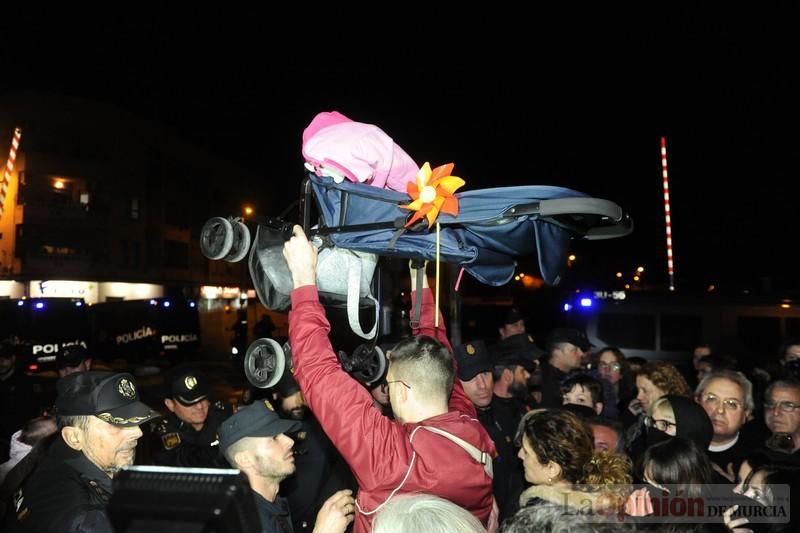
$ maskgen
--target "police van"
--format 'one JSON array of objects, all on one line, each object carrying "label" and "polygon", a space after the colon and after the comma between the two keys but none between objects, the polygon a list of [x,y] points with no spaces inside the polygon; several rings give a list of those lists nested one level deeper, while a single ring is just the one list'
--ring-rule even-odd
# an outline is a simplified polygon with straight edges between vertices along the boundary
[{"label": "police van", "polygon": [[108,361],[121,360],[125,365],[153,364],[164,366],[193,359],[198,348],[200,339],[197,305],[193,300],[178,300],[165,298],[103,302],[89,306],[82,299],[60,298],[0,299],[0,339],[12,338],[22,345],[26,370],[33,373],[55,370],[57,354],[66,346],[80,343],[98,358]]},{"label": "police van", "polygon": [[683,366],[690,358],[693,347],[702,342],[709,343],[745,359],[743,363],[753,363],[759,358],[776,354],[782,340],[791,337],[800,337],[800,305],[790,300],[743,296],[734,297],[712,294],[691,295],[670,293],[622,292],[611,293],[599,292],[588,294],[577,294],[562,305],[570,323],[583,328],[594,347],[617,346],[629,357],[635,356],[651,359],[665,360]]},{"label": "police van", "polygon": [[91,307],[91,318],[95,349],[108,360],[121,360],[135,364],[144,364],[169,365],[191,360],[199,347],[200,340],[198,311],[196,302],[192,300],[165,298],[156,298],[148,300],[130,300],[112,301],[96,304]]},{"label": "police van", "polygon": [[13,339],[23,347],[24,363],[28,372],[39,372],[55,368],[56,355],[66,346],[76,344],[90,348],[92,338],[87,306],[82,299],[60,298],[37,298],[33,299],[12,299],[0,300],[0,339]]}]

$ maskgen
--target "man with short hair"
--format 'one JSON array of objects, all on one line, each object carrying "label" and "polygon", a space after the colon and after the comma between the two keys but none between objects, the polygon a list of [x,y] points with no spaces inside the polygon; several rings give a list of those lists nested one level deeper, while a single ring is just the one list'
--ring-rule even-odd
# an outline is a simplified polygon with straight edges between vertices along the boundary
[{"label": "man with short hair", "polygon": [[771,442],[775,445],[774,447],[788,453],[795,453],[800,451],[800,381],[790,378],[774,381],[766,390],[764,406],[765,416],[765,423],[772,433]]},{"label": "man with short hair", "polygon": [[736,473],[749,452],[748,446],[740,438],[740,432],[753,409],[752,384],[741,372],[729,370],[715,370],[705,375],[696,388],[696,400],[704,409],[711,420],[714,432],[708,451],[709,458],[719,469],[720,473],[729,478],[735,477]]},{"label": "man with short hair", "polygon": [[517,456],[519,449],[514,446],[513,442],[522,414],[521,403],[510,398],[501,398],[493,393],[493,357],[482,339],[456,346],[453,353],[457,363],[457,372],[458,378],[466,394],[475,406],[478,418],[495,443],[497,454],[493,461],[493,490],[499,509],[499,522],[514,514],[519,507],[518,499],[525,487],[522,463]]},{"label": "man with short hair", "polygon": [[153,459],[156,464],[168,466],[191,467],[218,467],[225,462],[219,453],[217,432],[220,424],[233,413],[233,408],[229,404],[219,401],[211,403],[210,388],[206,374],[190,365],[174,368],[165,378],[166,394],[163,402],[170,413],[153,426]]},{"label": "man with short hair", "polygon": [[[475,418],[475,410],[458,381],[454,381],[455,367],[441,317],[437,328],[434,324],[434,302],[425,277],[422,296],[412,292],[412,301],[423,298],[417,336],[403,340],[391,351],[386,377],[391,405],[396,419],[391,421],[375,409],[370,394],[341,368],[328,338],[330,327],[316,290],[316,251],[299,226],[295,226],[292,238],[284,245],[284,254],[293,279],[292,308],[289,317],[289,330],[294,374],[310,407],[337,448],[351,467],[360,487],[357,502],[356,533],[369,531],[372,519],[383,503],[395,495],[410,492],[426,492],[448,499],[472,512],[484,525],[488,524],[494,501],[490,469],[495,447],[485,430]],[[412,280],[417,270],[411,267]]]},{"label": "man with short hair", "polygon": [[[281,482],[295,473],[294,442],[287,434],[301,430],[302,425],[299,421],[282,419],[276,414],[268,401],[260,400],[241,409],[220,425],[220,447],[231,466],[242,471],[247,477],[253,492],[263,532],[293,533],[292,520],[287,500],[277,495]],[[341,527],[329,531],[342,531],[353,519],[355,508],[352,491],[345,490],[335,493],[323,506],[323,511],[316,517],[318,522],[333,518]],[[337,512],[337,517],[324,517],[322,513],[330,514],[330,510]]]},{"label": "man with short hair", "polygon": [[579,330],[572,328],[559,328],[550,333],[548,338],[546,351],[548,359],[541,367],[542,381],[542,397],[541,406],[547,408],[556,408],[562,405],[561,382],[567,375],[571,371],[581,368],[584,354],[590,350],[591,345],[585,335]]},{"label": "man with short hair", "polygon": [[24,531],[112,532],[112,528],[105,509],[112,493],[112,480],[119,470],[134,463],[137,442],[143,433],[138,426],[160,415],[140,401],[133,378],[130,374],[88,371],[70,374],[57,382],[58,395],[56,401],[57,422],[60,433],[49,449],[46,457],[17,494],[17,517]]}]

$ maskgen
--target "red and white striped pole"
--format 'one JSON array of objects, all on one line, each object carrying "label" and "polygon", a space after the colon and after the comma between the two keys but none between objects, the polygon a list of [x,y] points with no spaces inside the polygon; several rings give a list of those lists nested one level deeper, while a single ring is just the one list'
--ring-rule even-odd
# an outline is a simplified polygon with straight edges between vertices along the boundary
[{"label": "red and white striped pole", "polygon": [[20,127],[15,129],[7,164],[4,173],[2,184],[0,187],[0,216],[2,216],[4,209],[7,191],[11,178],[11,172],[13,172],[17,152],[21,136],[21,131]]},{"label": "red and white striped pole", "polygon": [[675,291],[673,250],[672,241],[671,218],[667,162],[666,137],[661,136],[661,156],[665,215],[666,229],[667,259],[669,279],[669,291]]}]

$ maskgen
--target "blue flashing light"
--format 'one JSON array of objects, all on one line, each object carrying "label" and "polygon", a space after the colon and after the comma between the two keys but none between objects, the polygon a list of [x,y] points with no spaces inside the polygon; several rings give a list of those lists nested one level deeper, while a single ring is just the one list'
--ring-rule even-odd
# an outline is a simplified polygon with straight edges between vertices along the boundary
[{"label": "blue flashing light", "polygon": [[21,307],[24,306],[24,301],[20,300],[19,302],[18,300],[17,306]]},{"label": "blue flashing light", "polygon": [[194,308],[196,307],[196,303],[194,301],[190,301],[189,303],[189,307]]},{"label": "blue flashing light", "polygon": [[165,300],[163,303],[163,306],[167,308],[170,307],[170,302]]},{"label": "blue flashing light", "polygon": [[154,299],[152,299],[149,301],[150,305],[158,305],[158,302]]},{"label": "blue flashing light", "polygon": [[35,304],[35,308],[38,310],[40,310],[44,308],[45,306],[44,302],[36,302]]},{"label": "blue flashing light", "polygon": [[592,307],[593,303],[592,299],[590,298],[581,298],[580,303],[581,307],[587,308]]},{"label": "blue flashing light", "polygon": [[566,303],[563,305],[563,309],[565,312],[569,312],[572,308],[572,305],[568,304],[570,303]]},{"label": "blue flashing light", "polygon": [[83,302],[81,301],[76,301],[75,304],[76,307],[81,307],[83,306]]}]

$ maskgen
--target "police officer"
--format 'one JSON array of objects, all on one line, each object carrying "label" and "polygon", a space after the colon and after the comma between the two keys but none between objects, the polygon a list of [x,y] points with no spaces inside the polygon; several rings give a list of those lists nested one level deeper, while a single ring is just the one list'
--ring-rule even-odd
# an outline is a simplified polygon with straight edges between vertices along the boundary
[{"label": "police officer", "polygon": [[16,496],[17,518],[23,531],[111,532],[112,528],[105,511],[112,492],[112,479],[118,471],[134,462],[137,442],[143,433],[138,426],[160,415],[140,401],[133,378],[130,374],[91,371],[70,374],[57,382],[56,410],[59,433],[43,460]]},{"label": "police officer", "polygon": [[493,489],[500,512],[500,521],[513,515],[518,508],[518,498],[524,488],[524,471],[521,462],[517,456],[518,450],[514,445],[514,439],[522,414],[518,402],[500,398],[494,394],[494,364],[492,354],[481,339],[455,347],[454,354],[457,364],[457,375],[467,395],[475,406],[479,420],[495,443],[498,454],[493,463]]},{"label": "police officer", "polygon": [[288,501],[291,512],[294,533],[313,531],[318,513],[326,500],[340,490],[347,489],[354,491],[357,487],[355,480],[349,468],[307,406],[299,386],[290,372],[286,372],[274,388],[281,418],[298,421],[301,425],[294,431],[289,432],[294,441],[296,472],[281,483],[281,492]]},{"label": "police officer", "polygon": [[218,444],[218,429],[221,423],[233,413],[232,405],[219,401],[212,403],[209,398],[210,388],[206,375],[198,369],[190,366],[183,366],[175,369],[166,376],[165,381],[166,390],[164,403],[169,412],[163,419],[153,425],[153,459],[156,464],[168,466],[195,467],[218,467],[226,465],[224,458],[220,455]]}]

